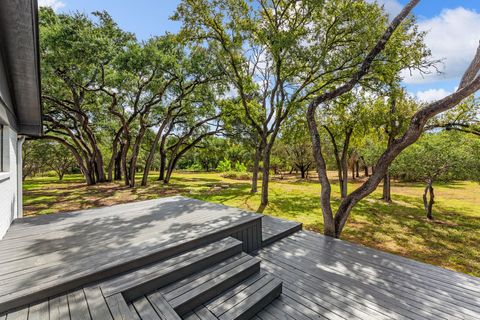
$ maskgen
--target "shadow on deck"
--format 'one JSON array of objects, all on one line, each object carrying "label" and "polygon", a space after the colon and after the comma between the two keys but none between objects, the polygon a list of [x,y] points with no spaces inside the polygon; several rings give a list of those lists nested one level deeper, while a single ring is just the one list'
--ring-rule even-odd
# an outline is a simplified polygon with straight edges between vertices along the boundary
[{"label": "shadow on deck", "polygon": [[172,197],[154,200],[61,214],[16,220],[0,244],[0,319],[55,319],[60,317],[90,319],[250,319],[403,319],[480,319],[480,279],[302,230],[300,224],[184,197]]}]

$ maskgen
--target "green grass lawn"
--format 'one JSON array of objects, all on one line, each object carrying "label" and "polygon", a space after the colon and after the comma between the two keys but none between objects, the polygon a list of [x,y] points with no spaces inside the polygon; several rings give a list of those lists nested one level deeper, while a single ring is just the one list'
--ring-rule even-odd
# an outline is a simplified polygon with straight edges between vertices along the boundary
[{"label": "green grass lawn", "polygon": [[[379,200],[381,189],[358,204],[353,211],[343,234],[343,239],[425,262],[474,275],[480,277],[480,184],[471,182],[448,183],[435,185],[436,201],[434,208],[435,221],[428,221],[425,217],[421,197],[424,185],[418,184],[394,183],[392,187],[393,203],[387,204]],[[171,185],[165,186],[156,181],[153,173],[149,187],[127,188],[116,182],[90,186],[85,185],[80,175],[67,175],[62,182],[50,177],[40,177],[25,181],[24,188],[24,209],[26,215],[48,214],[61,211],[67,211],[156,198],[177,194],[245,209],[256,211],[260,202],[260,194],[249,194],[250,186],[249,181],[226,179],[217,173],[177,173],[173,176]],[[283,218],[302,222],[307,229],[321,231],[323,222],[319,205],[319,195],[320,187],[317,182],[289,178],[284,180],[274,179],[270,185],[270,203],[263,213]],[[335,207],[339,202],[338,183],[332,186]],[[357,187],[359,183],[352,182],[349,186],[350,190]]]}]

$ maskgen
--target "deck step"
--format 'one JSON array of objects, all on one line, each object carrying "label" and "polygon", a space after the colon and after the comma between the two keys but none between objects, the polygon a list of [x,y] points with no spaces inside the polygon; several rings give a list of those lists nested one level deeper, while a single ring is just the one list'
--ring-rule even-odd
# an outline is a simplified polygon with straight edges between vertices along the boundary
[{"label": "deck step", "polygon": [[262,216],[262,247],[267,246],[292,234],[298,231],[302,230],[302,224],[297,222],[280,219],[269,216]]},{"label": "deck step", "polygon": [[152,264],[113,278],[102,283],[101,285],[103,294],[107,297],[121,292],[127,301],[131,301],[159,288],[163,287],[197,272],[207,268],[238,254],[242,251],[242,242],[230,237],[182,254],[172,258]]},{"label": "deck step", "polygon": [[281,294],[282,290],[282,282],[269,274],[260,273],[255,276],[251,277],[235,287],[222,294],[212,301],[205,305],[214,316],[221,320],[238,320],[249,319],[259,312]]},{"label": "deck step", "polygon": [[131,309],[134,314],[138,315],[139,319],[164,320],[181,320],[180,317],[166,301],[161,294],[157,292],[158,293],[153,294],[148,297],[144,296],[134,301],[131,305]]},{"label": "deck step", "polygon": [[256,258],[243,253],[231,258],[216,266],[207,269],[199,273],[183,279],[183,280],[161,289],[159,291],[178,314],[182,315],[210,300],[221,293],[233,287],[244,280],[260,271],[260,261]]}]

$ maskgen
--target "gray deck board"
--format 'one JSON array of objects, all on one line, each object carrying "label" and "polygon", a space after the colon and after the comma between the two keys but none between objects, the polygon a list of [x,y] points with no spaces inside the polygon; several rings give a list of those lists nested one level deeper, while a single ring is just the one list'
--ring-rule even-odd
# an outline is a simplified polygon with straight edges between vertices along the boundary
[{"label": "gray deck board", "polygon": [[70,312],[70,316],[72,320],[89,320],[91,319],[85,295],[83,289],[81,289],[68,294],[67,296],[69,307]]},{"label": "gray deck board", "polygon": [[[391,273],[395,273],[400,274],[406,277],[416,277],[421,273],[420,279],[428,279],[428,282],[438,283],[444,285],[448,288],[451,285],[464,289],[480,292],[480,279],[464,274],[447,270],[442,268],[408,259],[376,250],[352,244],[348,242],[342,241],[337,251],[344,256],[348,256],[359,262],[364,261],[381,267]],[[338,240],[323,237],[317,244],[317,248],[320,249],[324,246],[329,247],[334,246]],[[316,235],[310,232],[306,232],[296,235],[292,239],[300,237],[307,239],[316,239]]]},{"label": "gray deck board", "polygon": [[29,309],[28,307],[24,307],[26,308],[19,309],[8,313],[7,316],[7,320],[26,320],[28,319],[28,315]]},{"label": "gray deck board", "polygon": [[40,320],[49,319],[49,302],[47,301],[42,301],[44,302],[37,303],[31,306],[30,305],[28,319],[31,320]]},{"label": "gray deck board", "polygon": [[201,306],[194,310],[195,313],[200,319],[205,320],[218,320],[218,319],[209,309],[204,306]]},{"label": "gray deck board", "polygon": [[143,297],[133,302],[135,309],[141,318],[143,320],[168,320],[165,318],[161,318],[157,313],[146,297]]},{"label": "gray deck board", "polygon": [[105,298],[106,301],[112,316],[114,320],[128,320],[134,318],[134,313],[132,312],[123,298],[121,294],[116,294]]},{"label": "gray deck board", "polygon": [[159,292],[155,292],[155,293],[148,295],[147,298],[150,302],[159,315],[166,320],[181,320],[180,316],[175,312],[171,306]]},{"label": "gray deck board", "polygon": [[[462,311],[468,313],[470,308],[476,312],[480,312],[480,305],[471,304],[471,296],[468,292],[468,299],[466,294],[460,287],[454,288],[417,275],[408,276],[404,274],[379,268],[374,269],[375,265],[352,256],[352,267],[355,267],[355,271],[343,270],[338,271],[356,278],[366,283],[373,283],[375,286],[378,281],[381,281],[388,285],[389,291],[393,292],[398,296],[410,297],[414,296],[419,300],[423,300],[427,303],[435,303],[439,305],[438,308],[447,313],[463,307]],[[320,260],[328,255],[331,258],[341,259],[347,255],[339,255],[335,253],[330,254],[317,245],[316,247],[310,247],[312,254],[308,257]],[[293,251],[306,246],[300,242],[298,247],[293,246],[288,248]],[[453,311],[452,317],[455,317],[455,311]],[[416,279],[414,283],[410,280]],[[454,299],[451,295],[455,295]]]},{"label": "gray deck board", "polygon": [[66,295],[62,295],[57,297],[56,297],[49,300],[49,302],[50,320],[69,320],[70,318],[69,312],[68,301]]},{"label": "gray deck board", "polygon": [[[403,302],[407,305],[411,305],[420,310],[434,308],[428,312],[436,314],[440,317],[445,317],[448,313],[450,318],[456,318],[456,316],[455,305],[442,305],[442,301],[432,298],[431,300],[428,295],[412,290],[408,290],[404,287],[395,285],[380,278],[369,278],[360,271],[355,272],[348,270],[343,270],[340,268],[328,267],[326,263],[322,268],[324,271],[338,275],[347,276],[353,281],[356,281],[357,286],[361,283],[365,288],[369,288],[371,292],[377,292],[386,296],[389,296]],[[296,257],[295,259],[303,263],[306,265],[318,262],[322,263],[322,257],[313,253],[307,258]],[[382,282],[388,286],[388,291],[378,288],[378,283],[375,281]],[[290,247],[286,248],[292,251],[298,250],[298,248]],[[361,270],[359,267],[354,270]],[[422,303],[417,302],[422,300]]]},{"label": "gray deck board", "polygon": [[[303,316],[317,318],[305,313],[309,310],[329,319],[480,319],[478,286],[474,285],[478,281],[468,282],[469,278],[451,271],[443,270],[439,275],[435,274],[436,267],[425,266],[429,271],[422,274],[423,264],[407,259],[369,249],[343,241],[331,239],[315,233],[301,231],[259,251],[258,256],[262,261],[262,266],[284,282],[284,291],[282,298],[265,309],[265,318],[272,317],[279,319],[279,311],[283,308],[290,318],[298,319],[294,312],[302,312]],[[437,281],[451,272],[451,278],[463,283],[458,286],[452,285],[451,281]],[[464,299],[466,293],[470,295],[470,303]],[[432,283],[429,288],[426,283]],[[406,274],[400,271],[405,270]]]},{"label": "gray deck board", "polygon": [[100,319],[111,320],[112,318],[107,304],[104,298],[101,290],[99,286],[88,287],[84,288],[84,292],[91,315],[92,319]]},{"label": "gray deck board", "polygon": [[135,309],[135,308],[132,303],[131,305],[130,303],[129,308],[131,312],[132,320],[141,320],[140,316],[139,315]]}]

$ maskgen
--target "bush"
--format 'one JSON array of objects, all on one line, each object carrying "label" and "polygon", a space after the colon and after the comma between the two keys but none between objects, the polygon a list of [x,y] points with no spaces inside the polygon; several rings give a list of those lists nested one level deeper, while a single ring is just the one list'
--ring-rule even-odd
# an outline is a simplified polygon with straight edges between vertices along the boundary
[{"label": "bush", "polygon": [[241,180],[250,180],[251,178],[250,174],[246,172],[237,172],[229,171],[231,172],[226,172],[222,174],[222,177],[230,179]]},{"label": "bush", "polygon": [[203,169],[203,168],[200,164],[196,163],[195,163],[190,166],[186,168],[186,170],[191,171],[202,171]]},{"label": "bush", "polygon": [[237,172],[241,173],[245,173],[247,172],[247,168],[245,164],[240,162],[236,162],[238,163],[235,163],[235,167],[234,171]]},{"label": "bush", "polygon": [[232,170],[231,161],[228,159],[224,158],[224,160],[220,161],[220,162],[217,167],[217,171],[222,172],[228,172]]}]

